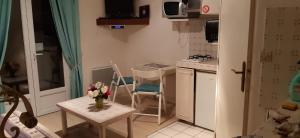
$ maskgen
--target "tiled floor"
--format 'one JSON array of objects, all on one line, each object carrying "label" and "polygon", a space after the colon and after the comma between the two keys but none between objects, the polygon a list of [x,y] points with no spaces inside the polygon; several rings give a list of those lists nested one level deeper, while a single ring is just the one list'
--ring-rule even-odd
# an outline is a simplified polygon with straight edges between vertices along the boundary
[{"label": "tiled floor", "polygon": [[214,133],[210,131],[202,129],[202,128],[197,127],[193,126],[180,122],[176,122],[172,124],[162,129],[161,129],[154,133],[148,136],[148,138],[214,138]]}]

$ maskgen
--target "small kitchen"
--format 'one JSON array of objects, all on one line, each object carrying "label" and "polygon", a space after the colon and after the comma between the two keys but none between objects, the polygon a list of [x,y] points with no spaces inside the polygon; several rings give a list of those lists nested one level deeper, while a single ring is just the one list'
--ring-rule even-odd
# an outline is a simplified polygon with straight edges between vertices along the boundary
[{"label": "small kitchen", "polygon": [[[219,121],[224,127],[219,126],[219,130],[223,129],[224,133],[231,130],[229,126],[237,126],[235,132],[242,132],[241,128],[248,124],[243,124],[245,111],[244,105],[246,97],[244,84],[245,70],[243,62],[247,61],[247,48],[249,44],[248,40],[251,35],[249,31],[250,21],[250,2],[240,2],[241,6],[234,7],[236,2],[231,1],[226,3],[223,7],[229,11],[223,11],[223,20],[219,18],[221,10],[218,1],[209,1],[203,0],[194,7],[189,4],[189,6],[178,6],[183,4],[188,1],[174,0],[151,1],[147,0],[136,0],[136,11],[138,16],[139,6],[150,5],[149,24],[145,26],[135,26],[125,25],[123,29],[104,29],[114,38],[121,41],[116,42],[115,46],[121,42],[119,49],[114,51],[122,56],[122,61],[112,55],[101,57],[104,63],[112,59],[117,62],[120,67],[122,72],[127,75],[131,74],[129,69],[135,65],[153,62],[166,65],[174,66],[176,73],[176,77],[167,76],[167,80],[176,81],[176,84],[167,82],[167,87],[171,86],[177,88],[166,92],[166,97],[169,103],[176,104],[176,118],[198,127],[207,129],[211,131],[216,131],[216,112],[220,112],[223,114],[218,114],[224,122]],[[218,83],[222,82],[222,85],[218,84],[218,88],[230,87],[233,89],[219,89],[217,95],[216,91],[217,83],[217,79],[220,72],[216,71],[222,71],[222,80],[218,80]],[[220,24],[223,25],[220,39],[217,31]],[[222,98],[228,98],[229,104],[223,103]],[[230,120],[234,120],[237,117],[237,124],[231,124]],[[86,64],[96,64],[86,60]],[[220,64],[224,65],[222,69],[218,68]],[[221,100],[216,100],[217,97],[221,97]],[[215,109],[218,104],[220,109]],[[242,135],[242,133],[238,133],[234,135]],[[167,10],[169,5],[171,11]],[[197,2],[190,0],[190,3]],[[234,65],[228,63],[235,62]],[[85,72],[90,72],[87,68]],[[233,111],[226,110],[231,108]],[[228,10],[231,9],[238,8],[235,10]],[[235,97],[233,100],[229,97]],[[234,82],[235,86],[231,86]],[[263,118],[262,114],[259,118]],[[231,90],[235,92],[230,93]],[[218,61],[223,60],[223,62]]]},{"label": "small kitchen", "polygon": [[[168,103],[174,106],[175,112],[175,117],[191,125],[211,131],[215,131],[215,115],[216,111],[215,104],[217,76],[218,52],[219,47],[218,40],[220,1],[218,0],[163,0],[159,1],[137,0],[135,2],[136,7],[135,9],[136,15],[141,14],[140,7],[149,5],[149,11],[144,11],[150,18],[148,25],[124,25],[121,29],[115,28],[120,26],[99,27],[115,38],[126,46],[114,51],[123,57],[126,62],[121,62],[118,58],[113,55],[105,56],[101,59],[105,62],[112,59],[118,64],[123,75],[131,75],[129,68],[139,64],[150,63],[157,63],[166,65],[170,65],[174,67],[174,73],[166,77],[166,85],[167,89],[165,94]],[[88,66],[95,66],[100,63],[88,63],[89,61],[83,64],[92,64]],[[86,69],[87,74],[90,69]],[[126,34],[126,36],[120,34]]]},{"label": "small kitchen", "polygon": [[[298,138],[300,134],[299,115],[299,93],[300,89],[299,68],[300,20],[300,0],[289,0],[285,1],[275,0],[158,0],[77,0],[64,1],[64,6],[73,8],[72,17],[81,17],[75,19],[79,24],[73,37],[80,38],[75,47],[78,53],[78,64],[73,68],[79,78],[74,81],[68,79],[73,75],[65,60],[59,61],[63,66],[63,79],[55,76],[57,68],[47,74],[56,84],[58,80],[65,81],[64,86],[54,91],[42,90],[36,64],[35,56],[41,56],[38,49],[48,50],[39,42],[35,42],[38,24],[31,22],[38,16],[31,16],[37,13],[32,6],[43,7],[32,0],[14,0],[12,14],[12,25],[8,30],[14,33],[22,31],[23,40],[16,42],[16,35],[9,34],[7,55],[12,56],[13,46],[24,45],[26,60],[26,71],[24,75],[16,72],[17,77],[22,75],[35,80],[26,80],[29,86],[23,85],[15,79],[8,79],[1,75],[2,82],[22,92],[29,101],[32,107],[32,115],[37,116],[38,122],[59,136],[64,136],[69,128],[68,137],[118,137],[179,138],[237,138],[241,136],[276,137],[286,136],[290,138]],[[50,3],[58,0],[52,0],[41,3],[47,6],[47,14],[53,18],[51,7]],[[14,77],[14,69],[8,66],[2,73]],[[6,103],[0,106],[0,112],[6,112],[2,108],[11,109],[12,105]],[[28,110],[24,103],[20,101],[19,111]],[[66,53],[62,49],[59,58],[64,59]],[[52,33],[57,35],[56,28],[58,24],[54,24]],[[62,27],[73,28],[74,23]],[[69,5],[73,2],[78,3],[78,7]],[[45,27],[41,27],[42,31],[48,32]],[[93,122],[96,129],[90,129]],[[14,27],[15,22],[20,28]],[[52,61],[57,61],[55,55]],[[99,133],[89,133],[96,130]],[[55,44],[60,45],[59,39]],[[72,86],[79,86],[76,90]]]},{"label": "small kitchen", "polygon": [[178,0],[163,0],[163,15],[175,24],[181,25],[185,25],[188,27],[189,53],[187,58],[180,60],[176,62],[176,117],[188,123],[211,131],[215,131],[216,119],[216,98],[217,76],[218,54],[218,36],[220,4],[220,1],[216,0],[204,0],[200,1],[196,0],[192,0],[186,1],[186,7],[188,8],[179,8],[179,11],[187,11],[187,13],[182,13],[178,15],[173,15],[171,11],[175,9],[170,6],[177,1],[181,1],[184,6],[185,1]]},{"label": "small kitchen", "polygon": [[[187,1],[183,0],[160,0],[156,1],[146,0],[135,0],[135,9],[136,15],[139,15],[139,6],[150,5],[150,11],[148,25],[125,25],[123,29],[114,29],[95,26],[94,19],[105,15],[104,9],[99,9],[99,5],[104,1],[96,2],[82,2],[82,11],[89,11],[90,7],[95,10],[88,12],[82,12],[82,21],[86,24],[81,26],[82,30],[82,39],[84,74],[89,74],[90,68],[109,65],[108,60],[114,60],[120,67],[122,72],[126,75],[130,75],[130,68],[138,64],[151,63],[151,62],[174,66],[176,73],[176,77],[169,77],[171,81],[176,79],[176,84],[167,82],[167,86],[176,87],[176,90],[166,91],[167,98],[172,99],[167,102],[176,104],[176,118],[183,120],[190,124],[214,131],[219,129],[218,136],[230,137],[247,134],[254,131],[265,119],[268,114],[268,112],[261,108],[258,101],[260,94],[260,86],[255,83],[260,83],[262,76],[258,76],[261,62],[254,57],[260,57],[264,51],[260,51],[264,46],[263,42],[260,42],[257,49],[253,51],[253,57],[251,57],[251,49],[253,40],[254,20],[256,14],[260,15],[258,27],[263,25],[265,21],[264,15],[261,6],[267,3],[275,3],[280,12],[281,3],[285,2],[275,2],[271,1],[263,2],[257,2],[258,9],[255,9],[255,2],[248,0],[249,1],[224,0],[220,6],[220,1],[214,0],[203,0],[194,7],[186,5]],[[251,72],[251,58],[257,63],[253,63],[254,75],[252,90],[249,87]],[[217,29],[221,30],[218,35],[215,26],[218,19],[222,27]],[[84,77],[84,87],[89,84],[90,77]],[[115,51],[113,55],[106,52],[99,55],[97,51]],[[277,96],[269,96],[272,91],[268,91],[265,99],[272,98]],[[263,39],[263,32],[260,32],[259,39]],[[289,6],[299,2],[291,1]],[[165,8],[162,2],[169,2]],[[94,57],[100,57],[96,60],[90,60]],[[263,31],[265,28],[262,27],[257,30]],[[218,89],[216,94],[216,83],[218,83]],[[249,98],[249,90],[253,96]],[[216,112],[219,112],[217,117],[215,117]],[[272,56],[271,52],[266,54]],[[215,123],[218,117],[218,124]],[[289,97],[284,94],[284,98]],[[247,110],[251,110],[248,115]],[[295,69],[294,65],[290,68]],[[261,99],[264,102],[268,100]],[[197,2],[190,0],[189,2]]]},{"label": "small kitchen", "polygon": [[[114,37],[124,42],[126,46],[120,54],[128,53],[123,58],[127,62],[123,63],[111,56],[109,57],[117,62],[121,69],[122,73],[126,75],[132,75],[128,69],[136,65],[150,62],[173,66],[176,71],[172,74],[166,77],[166,85],[167,89],[165,94],[167,102],[175,106],[175,117],[189,124],[212,132],[215,131],[215,119],[216,107],[215,107],[217,75],[218,51],[219,46],[218,41],[220,2],[219,0],[165,0],[159,1],[137,0],[135,2],[137,15],[141,14],[140,7],[149,5],[149,10],[144,11],[150,18],[149,25],[144,26],[124,25],[122,29],[116,28],[121,26],[111,26],[104,28]],[[129,34],[125,37],[119,34]]]}]

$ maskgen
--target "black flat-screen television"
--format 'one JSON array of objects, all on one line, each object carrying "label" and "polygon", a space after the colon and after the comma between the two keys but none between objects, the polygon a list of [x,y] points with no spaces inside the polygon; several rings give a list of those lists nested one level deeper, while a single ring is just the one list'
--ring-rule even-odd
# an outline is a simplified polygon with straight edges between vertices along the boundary
[{"label": "black flat-screen television", "polygon": [[134,16],[134,1],[132,0],[105,0],[105,9],[106,17],[109,18],[114,18],[118,19],[119,18],[133,18]]}]

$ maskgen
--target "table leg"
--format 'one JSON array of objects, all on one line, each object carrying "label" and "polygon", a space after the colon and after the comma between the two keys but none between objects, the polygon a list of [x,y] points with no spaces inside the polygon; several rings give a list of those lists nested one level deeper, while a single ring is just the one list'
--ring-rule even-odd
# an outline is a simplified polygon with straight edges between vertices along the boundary
[{"label": "table leg", "polygon": [[132,115],[130,115],[129,117],[128,115],[127,122],[127,126],[128,134],[128,138],[133,138],[133,128]]},{"label": "table leg", "polygon": [[99,138],[106,138],[106,130],[104,126],[99,126],[98,129],[99,129],[98,132]]},{"label": "table leg", "polygon": [[64,137],[67,133],[67,124],[66,111],[62,110],[61,109],[61,113],[62,125],[62,129],[63,135]]}]

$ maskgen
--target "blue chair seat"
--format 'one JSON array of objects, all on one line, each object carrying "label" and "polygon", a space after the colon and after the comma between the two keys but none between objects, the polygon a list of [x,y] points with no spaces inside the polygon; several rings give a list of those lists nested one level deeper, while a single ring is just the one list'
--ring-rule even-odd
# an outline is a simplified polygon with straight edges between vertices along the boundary
[{"label": "blue chair seat", "polygon": [[140,92],[138,91],[147,92],[154,92],[159,93],[160,92],[160,88],[159,84],[151,84],[146,83],[142,84],[136,87],[135,91],[133,92]]},{"label": "blue chair seat", "polygon": [[[133,77],[123,77],[127,85],[128,84],[133,84]],[[125,85],[121,79],[118,85],[118,86]],[[117,78],[115,81],[117,82]]]}]

